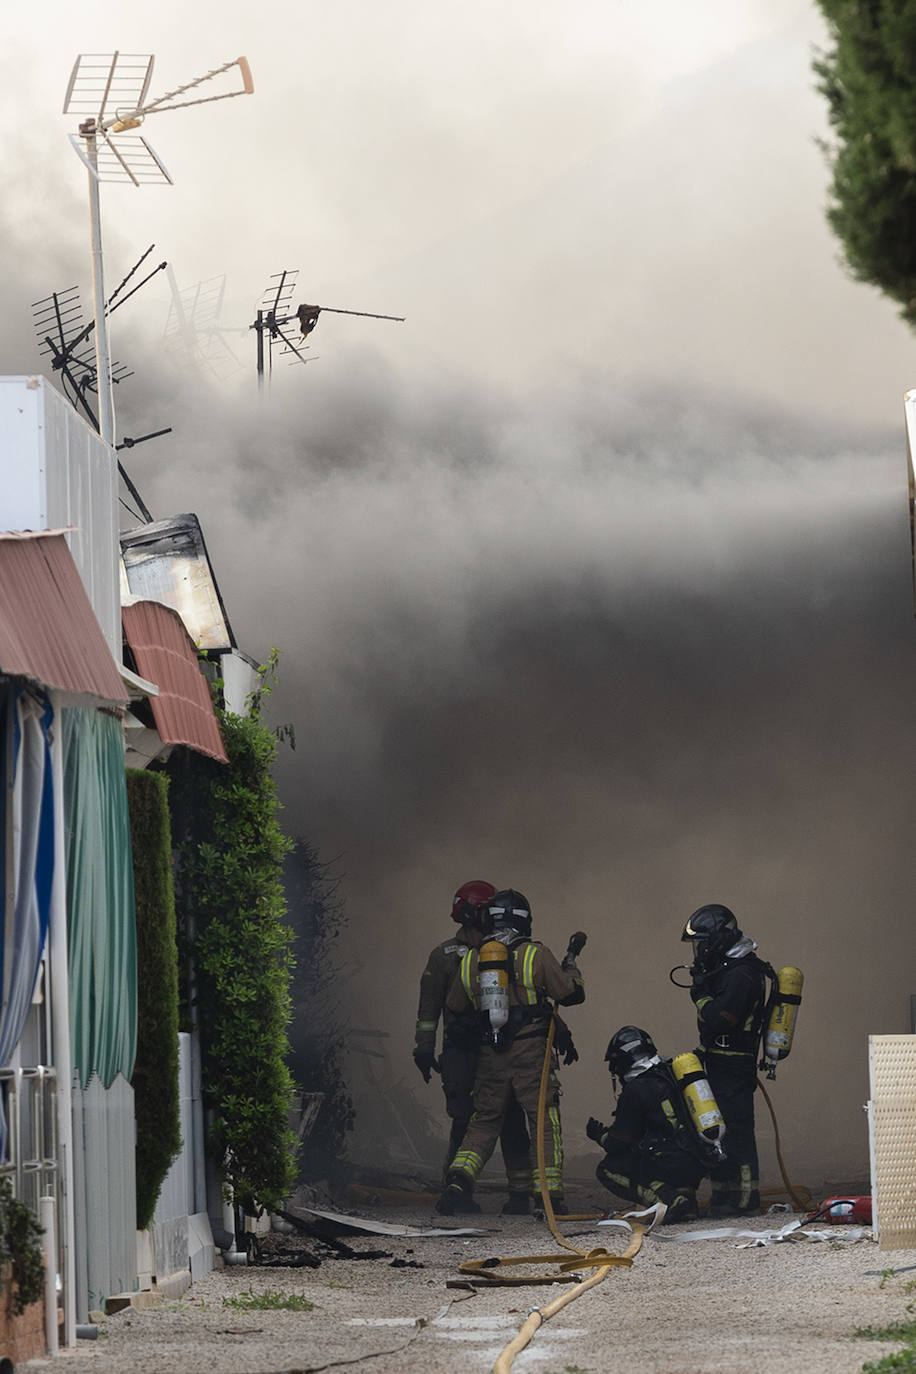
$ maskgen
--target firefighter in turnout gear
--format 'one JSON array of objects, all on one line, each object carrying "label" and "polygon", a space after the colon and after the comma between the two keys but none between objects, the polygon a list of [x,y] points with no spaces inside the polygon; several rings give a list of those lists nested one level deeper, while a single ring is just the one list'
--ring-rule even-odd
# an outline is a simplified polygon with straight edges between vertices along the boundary
[{"label": "firefighter in turnout gear", "polygon": [[[539,1090],[553,1001],[567,1007],[585,1001],[584,983],[571,953],[560,963],[546,946],[531,939],[531,915],[528,900],[516,890],[507,890],[494,895],[488,907],[496,953],[502,952],[502,974],[485,961],[493,958],[493,944],[467,949],[445,1004],[455,1015],[474,1018],[480,1047],[474,1093],[474,1113],[452,1165],[436,1211],[449,1214],[471,1208],[474,1183],[492,1154],[509,1104],[514,1096],[526,1113],[531,1136],[536,1139]],[[550,1075],[544,1130],[545,1179],[555,1213],[567,1212],[563,1195],[563,1151],[555,1061]],[[535,1172],[533,1191],[538,1195],[541,1183]]]},{"label": "firefighter in turnout gear", "polygon": [[[427,1084],[433,1071],[440,1073],[448,1117],[451,1121],[449,1140],[443,1170],[443,1182],[473,1114],[473,1091],[480,1040],[475,1017],[462,1019],[446,1008],[446,997],[463,955],[480,943],[487,904],[497,890],[492,884],[476,879],[459,886],[452,901],[452,918],[459,924],[456,933],[432,949],[421,977],[413,1059]],[[531,1186],[530,1144],[525,1115],[514,1098],[509,1104],[500,1137],[510,1197],[505,1206],[507,1212],[527,1213]],[[442,1050],[436,1058],[437,1028],[441,1016],[443,1026]]]},{"label": "firefighter in turnout gear", "polygon": [[668,1224],[698,1217],[696,1188],[708,1171],[715,1147],[701,1139],[692,1123],[670,1060],[662,1060],[649,1033],[632,1026],[624,1026],[612,1036],[605,1056],[614,1084],[622,1084],[610,1127],[591,1116],[585,1133],[606,1152],[595,1172],[599,1182],[615,1195],[644,1207],[664,1203],[667,1209],[663,1222]]},{"label": "firefighter in turnout gear", "polygon": [[734,912],[721,904],[708,904],[693,912],[680,938],[693,943],[694,959],[689,971],[692,979],[690,995],[695,1004],[702,1058],[709,1083],[726,1125],[725,1147],[727,1159],[711,1168],[712,1191],[709,1215],[729,1216],[760,1212],[759,1170],[755,1131],[754,1105],[758,1048],[767,1007],[767,976],[776,977],[771,967],[755,955],[756,943],[740,931]]}]

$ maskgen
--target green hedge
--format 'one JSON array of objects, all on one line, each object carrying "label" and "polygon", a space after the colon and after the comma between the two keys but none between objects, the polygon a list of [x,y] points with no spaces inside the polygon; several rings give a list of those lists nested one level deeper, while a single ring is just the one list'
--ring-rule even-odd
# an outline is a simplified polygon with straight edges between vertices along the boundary
[{"label": "green hedge", "polygon": [[141,1230],[150,1224],[163,1180],[180,1148],[178,1061],[178,982],[175,909],[173,892],[168,780],[163,775],[141,770],[127,770],[127,779],[133,858],[136,909],[138,992],[138,1046],[133,1078],[137,1132],[136,1161],[137,1223]]},{"label": "green hedge", "polygon": [[259,717],[260,696],[255,694],[249,717],[217,710],[229,766],[202,760],[174,775],[173,787],[180,788],[180,886],[185,932],[194,968],[191,1011],[201,1031],[203,1093],[214,1114],[208,1145],[237,1201],[249,1212],[281,1206],[295,1183],[295,1141],[288,1122],[293,1083],[287,1066],[291,968],[290,933],[283,922],[286,910],[281,881],[282,862],[289,846],[276,818],[280,808],[271,774],[277,740]]}]

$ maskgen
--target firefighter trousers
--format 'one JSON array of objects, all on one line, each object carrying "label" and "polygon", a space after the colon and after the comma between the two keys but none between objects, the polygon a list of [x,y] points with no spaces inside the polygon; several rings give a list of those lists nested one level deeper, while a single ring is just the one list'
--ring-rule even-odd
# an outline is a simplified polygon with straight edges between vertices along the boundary
[{"label": "firefighter trousers", "polygon": [[[538,1103],[547,1031],[527,1036],[517,1036],[509,1048],[499,1051],[486,1044],[480,1051],[474,1090],[474,1111],[460,1148],[453,1159],[451,1171],[461,1174],[471,1188],[492,1154],[513,1098],[525,1113],[531,1138],[531,1172],[528,1184],[536,1194],[541,1188],[536,1162]],[[559,1106],[559,1082],[552,1067],[547,1089],[544,1131],[545,1179],[549,1193],[559,1196],[563,1193],[563,1150]]]},{"label": "firefighter trousers", "polygon": [[606,1189],[627,1201],[651,1207],[659,1201],[669,1206],[677,1196],[684,1193],[693,1194],[704,1175],[703,1165],[681,1148],[645,1152],[622,1143],[610,1142],[610,1147],[596,1169],[596,1178]]},{"label": "firefighter trousers", "polygon": [[755,1136],[754,1093],[757,1085],[755,1055],[731,1053],[707,1049],[705,1053],[705,1066],[709,1083],[724,1120],[726,1131],[723,1143],[727,1160],[713,1166],[710,1172],[712,1190],[709,1206],[735,1211],[758,1212],[760,1204],[758,1155]]},{"label": "firefighter trousers", "polygon": [[[462,1143],[474,1110],[474,1088],[478,1059],[478,1048],[475,1044],[473,1050],[446,1046],[440,1056],[441,1079],[446,1101],[446,1110],[451,1122],[451,1127],[443,1174],[445,1178]],[[500,1145],[506,1172],[508,1192],[529,1194],[532,1187],[529,1136],[525,1114],[513,1094],[509,1100],[499,1134]]]}]

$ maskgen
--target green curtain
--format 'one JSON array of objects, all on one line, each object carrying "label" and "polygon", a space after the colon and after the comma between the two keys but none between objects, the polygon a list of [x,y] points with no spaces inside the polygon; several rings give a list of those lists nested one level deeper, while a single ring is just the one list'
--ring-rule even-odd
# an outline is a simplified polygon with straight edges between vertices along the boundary
[{"label": "green curtain", "polygon": [[106,1089],[120,1072],[128,1082],[133,1072],[137,1032],[137,973],[134,893],[122,726],[118,719],[102,711],[80,707],[63,710],[64,795],[67,848],[67,891],[70,979],[71,1062],[83,1088],[95,1072]]}]

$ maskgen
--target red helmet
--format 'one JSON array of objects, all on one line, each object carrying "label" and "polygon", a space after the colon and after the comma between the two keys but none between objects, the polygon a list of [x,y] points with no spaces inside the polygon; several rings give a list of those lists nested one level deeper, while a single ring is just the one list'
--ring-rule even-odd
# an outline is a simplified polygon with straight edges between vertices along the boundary
[{"label": "red helmet", "polygon": [[452,906],[452,917],[456,922],[465,925],[474,923],[478,916],[478,909],[490,902],[496,891],[494,885],[482,880],[472,880],[459,887],[454,896]]}]

